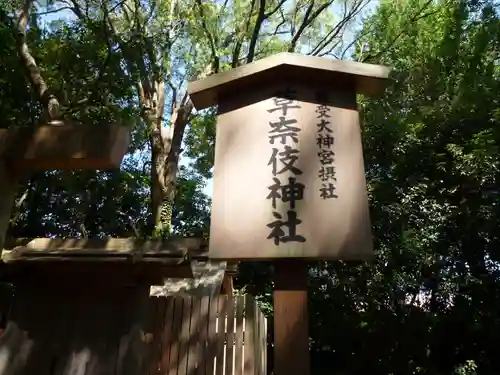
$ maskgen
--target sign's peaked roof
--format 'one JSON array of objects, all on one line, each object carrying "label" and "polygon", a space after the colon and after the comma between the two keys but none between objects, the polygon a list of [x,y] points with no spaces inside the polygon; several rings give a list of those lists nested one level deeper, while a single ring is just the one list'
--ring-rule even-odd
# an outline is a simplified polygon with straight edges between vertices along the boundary
[{"label": "sign's peaked roof", "polygon": [[300,82],[316,85],[354,86],[358,93],[366,95],[377,95],[382,93],[391,69],[384,66],[341,60],[335,60],[321,57],[309,56],[293,53],[280,53],[250,63],[188,84],[188,92],[194,105],[198,110],[217,105],[221,95],[239,91],[242,95],[242,90],[251,88],[256,89],[260,86],[271,82],[285,79],[289,81]]}]

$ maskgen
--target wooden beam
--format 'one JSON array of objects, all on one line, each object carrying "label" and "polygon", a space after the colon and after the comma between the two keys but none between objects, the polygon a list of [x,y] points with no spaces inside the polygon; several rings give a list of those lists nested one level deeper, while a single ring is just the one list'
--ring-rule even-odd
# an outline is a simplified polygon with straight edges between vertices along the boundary
[{"label": "wooden beam", "polygon": [[111,169],[118,168],[124,155],[127,151],[129,143],[129,129],[123,126],[112,124],[98,124],[86,125],[68,124],[53,126],[46,125],[34,128],[26,127],[18,127],[6,129],[0,129],[0,158],[5,160],[9,168],[17,172],[24,171],[69,170],[88,169]]},{"label": "wooden beam", "polygon": [[221,291],[220,294],[225,295],[233,296],[234,295],[234,291],[233,278],[232,274],[229,274],[226,272],[223,279],[221,287]]},{"label": "wooden beam", "polygon": [[47,260],[43,262],[21,262],[5,263],[1,265],[1,273],[0,280],[17,284],[27,284],[36,285],[40,288],[45,287],[49,288],[62,283],[68,283],[74,285],[84,284],[99,287],[132,285],[138,282],[153,285],[163,284],[165,278],[172,278],[193,279],[193,274],[190,262],[184,262],[180,263],[172,259],[161,262],[147,262],[113,261],[109,262],[103,261],[94,261],[83,259],[78,261],[70,260],[63,262],[59,261],[51,262]]},{"label": "wooden beam", "polygon": [[238,273],[239,262],[235,261],[227,261],[226,272],[226,274],[233,276],[236,276]]},{"label": "wooden beam", "polygon": [[26,261],[51,261],[122,261],[128,259],[138,262],[148,262],[171,263],[174,259],[179,263],[201,255],[205,253],[206,241],[200,238],[174,238],[166,241],[158,240],[147,240],[132,238],[88,239],[77,239],[73,238],[63,239],[39,238],[35,239],[18,239],[9,244],[2,254],[2,262],[7,263]]}]

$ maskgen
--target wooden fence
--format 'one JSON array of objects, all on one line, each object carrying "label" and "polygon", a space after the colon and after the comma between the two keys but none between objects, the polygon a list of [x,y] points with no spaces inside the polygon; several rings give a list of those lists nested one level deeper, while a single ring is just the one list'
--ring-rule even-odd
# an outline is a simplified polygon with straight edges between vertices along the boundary
[{"label": "wooden fence", "polygon": [[149,366],[148,375],[267,375],[267,321],[251,295],[230,297],[226,296],[207,297],[154,297],[150,299],[152,309],[151,320],[153,336],[148,361]]}]

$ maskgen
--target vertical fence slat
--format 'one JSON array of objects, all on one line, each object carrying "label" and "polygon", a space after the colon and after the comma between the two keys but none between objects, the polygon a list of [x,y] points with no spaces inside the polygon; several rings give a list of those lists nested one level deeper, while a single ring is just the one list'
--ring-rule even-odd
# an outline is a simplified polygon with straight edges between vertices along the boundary
[{"label": "vertical fence slat", "polygon": [[[60,345],[63,353],[69,349],[65,344],[66,344],[71,336],[72,327],[71,326],[72,322],[71,320],[73,305],[71,302],[71,297],[64,295],[62,300],[55,302],[59,302],[56,312],[52,317],[57,324],[56,332],[54,330],[54,338],[57,345]],[[54,371],[54,375],[62,375],[66,365],[65,361],[57,361]],[[117,322],[109,323],[112,327],[113,332],[115,336],[117,340],[118,338],[119,327]],[[115,371],[115,366],[110,366],[113,372]],[[115,357],[117,354],[117,347],[114,351]]]},{"label": "vertical fence slat", "polygon": [[187,371],[189,335],[190,329],[191,320],[192,312],[191,308],[192,306],[192,297],[183,298],[183,306],[181,322],[179,340],[178,339],[179,355],[177,375],[186,375]]},{"label": "vertical fence slat", "polygon": [[259,309],[260,319],[260,329],[262,333],[261,335],[260,346],[260,350],[262,358],[261,363],[262,361],[262,375],[265,375],[267,371],[267,336],[266,319],[263,313]]},{"label": "vertical fence slat", "polygon": [[226,335],[226,320],[228,299],[227,295],[222,295],[218,297],[218,308],[217,331],[217,337],[216,358],[216,362],[215,375],[223,375],[225,362],[224,361],[224,351]]},{"label": "vertical fence slat", "polygon": [[242,374],[243,368],[242,363],[243,365],[243,325],[244,303],[245,300],[243,296],[234,297],[236,304],[236,324],[235,351],[235,375],[238,375]]},{"label": "vertical fence slat", "polygon": [[164,327],[166,323],[165,315],[166,311],[166,298],[160,297],[151,297],[149,301],[150,303],[150,332],[152,335],[152,341],[148,353],[148,375],[155,375],[159,373],[163,347],[163,337]]},{"label": "vertical fence slat", "polygon": [[154,298],[151,312],[153,339],[147,375],[267,375],[267,320],[258,307],[254,298],[249,295],[237,297],[220,296],[212,299],[208,296],[187,298],[178,297]]},{"label": "vertical fence slat", "polygon": [[160,374],[169,374],[170,364],[170,356],[172,340],[174,320],[174,311],[175,299],[172,297],[166,297],[165,300],[166,305],[164,318],[164,327],[161,340],[162,344],[161,351]]},{"label": "vertical fence slat", "polygon": [[174,298],[174,308],[173,327],[172,334],[170,340],[170,357],[168,370],[168,375],[177,375],[177,369],[179,365],[179,341],[181,333],[183,318],[182,320],[184,300],[183,298]]},{"label": "vertical fence slat", "polygon": [[[88,329],[83,318],[88,315],[90,316],[89,312],[91,307],[88,303],[84,303],[85,299],[84,295],[75,293],[75,297],[70,300],[73,305],[71,318],[70,335],[68,343],[68,348],[70,352],[77,353],[81,350],[81,344],[79,339]],[[50,306],[50,301],[45,300],[41,306],[42,308],[38,313],[38,317],[43,319],[45,316],[43,306]],[[63,375],[70,375],[73,367],[71,361],[68,362],[63,371]],[[32,337],[31,338],[36,344],[36,331],[31,332]],[[42,300],[42,296],[35,295],[34,298]],[[115,373],[118,371],[115,367]],[[15,304],[12,308],[16,308]],[[24,305],[24,302],[19,305]],[[69,304],[69,301],[65,302]],[[23,298],[26,298],[22,295]]]},{"label": "vertical fence slat", "polygon": [[225,375],[233,375],[233,364],[234,342],[234,321],[235,315],[234,317],[235,312],[234,305],[235,300],[234,297],[228,298],[228,311],[227,315],[228,319],[227,321],[226,348],[226,358]]},{"label": "vertical fence slat", "polygon": [[255,314],[256,310],[255,307],[255,303],[253,299],[250,295],[245,295],[245,328],[244,343],[245,347],[244,354],[244,375],[256,375],[255,360],[255,348],[256,344],[255,339]]},{"label": "vertical fence slat", "polygon": [[201,298],[200,321],[200,325],[199,336],[200,338],[199,343],[198,358],[200,359],[198,362],[197,375],[205,375],[206,365],[206,345],[208,326],[210,296],[204,296]]},{"label": "vertical fence slat", "polygon": [[208,325],[207,350],[206,375],[214,375],[214,362],[216,354],[216,332],[218,301],[218,297],[212,297],[210,300],[209,313]]},{"label": "vertical fence slat", "polygon": [[262,338],[264,335],[264,330],[261,323],[261,318],[262,314],[258,308],[257,311],[257,324],[259,328],[259,340],[257,343],[257,350],[259,351],[259,355],[257,365],[259,375],[262,375],[262,366],[264,354],[262,351]]},{"label": "vertical fence slat", "polygon": [[262,333],[262,328],[260,325],[260,310],[255,300],[254,299],[255,309],[255,319],[254,323],[255,327],[255,345],[254,349],[255,355],[255,369],[257,375],[262,375],[261,368],[262,351],[260,346]]},{"label": "vertical fence slat", "polygon": [[268,338],[267,323],[267,319],[263,313],[262,312],[263,324],[264,336],[263,341],[263,345],[262,349],[264,358],[264,364],[263,375],[266,375],[268,370],[267,358],[268,350],[268,344],[267,340]]},{"label": "vertical fence slat", "polygon": [[195,297],[192,300],[192,306],[191,321],[189,333],[189,354],[187,368],[187,374],[192,375],[196,373],[198,365],[200,361],[199,354],[199,341],[200,319],[200,314],[201,302],[199,298]]}]

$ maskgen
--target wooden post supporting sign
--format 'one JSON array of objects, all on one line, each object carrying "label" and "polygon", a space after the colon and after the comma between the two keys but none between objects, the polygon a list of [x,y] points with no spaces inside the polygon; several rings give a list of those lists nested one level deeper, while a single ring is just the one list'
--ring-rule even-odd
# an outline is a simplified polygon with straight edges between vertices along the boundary
[{"label": "wooden post supporting sign", "polygon": [[310,374],[308,315],[308,300],[307,295],[308,273],[307,263],[303,261],[294,259],[274,260],[274,312],[275,316],[274,323],[274,343],[275,347],[274,356],[274,374]]},{"label": "wooden post supporting sign", "polygon": [[372,240],[356,94],[375,95],[382,93],[389,74],[387,67],[286,53],[282,53],[188,84],[188,91],[195,107],[201,109],[218,105],[209,257],[218,260],[275,260],[275,306],[275,375],[309,375],[307,292],[307,260],[367,260],[373,255]]}]

